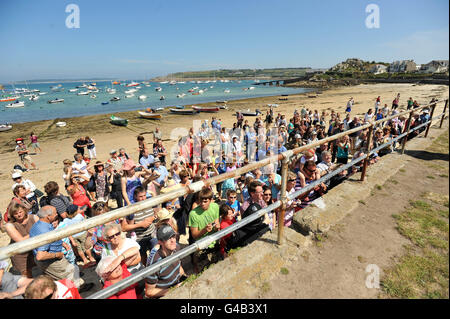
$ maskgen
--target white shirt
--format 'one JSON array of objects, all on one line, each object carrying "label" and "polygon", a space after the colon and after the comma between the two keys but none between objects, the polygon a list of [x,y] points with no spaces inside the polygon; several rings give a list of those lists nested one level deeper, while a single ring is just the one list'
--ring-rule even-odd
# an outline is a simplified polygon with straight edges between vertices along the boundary
[{"label": "white shirt", "polygon": [[75,162],[72,164],[72,169],[74,174],[80,174],[84,176],[88,179],[90,178],[90,175],[87,170],[87,165],[85,161],[83,160],[82,159],[81,163]]},{"label": "white shirt", "polygon": [[[103,250],[102,248],[102,253],[101,257],[103,258],[107,256],[112,256],[117,257],[119,256],[126,251],[131,248],[136,247],[140,250],[140,246],[136,241],[129,238],[125,238],[123,245],[121,249],[120,248],[117,255],[112,249],[110,243],[107,243],[107,245]],[[137,263],[139,264],[133,266],[127,267],[128,271],[132,272],[132,271],[140,269],[141,265],[141,263]]]},{"label": "white shirt", "polygon": [[20,184],[18,183],[14,183],[12,187],[13,191],[17,185],[23,185],[26,189],[27,190],[31,191],[30,192],[26,197],[28,199],[34,196],[35,195],[34,190],[36,190],[36,186],[29,180],[27,179],[23,179],[22,177],[22,181]]}]

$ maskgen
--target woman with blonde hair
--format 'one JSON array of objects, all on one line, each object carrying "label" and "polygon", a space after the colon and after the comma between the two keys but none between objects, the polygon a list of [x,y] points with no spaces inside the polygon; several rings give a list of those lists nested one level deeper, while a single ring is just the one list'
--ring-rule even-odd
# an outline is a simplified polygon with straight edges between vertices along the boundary
[{"label": "woman with blonde hair", "polygon": [[[8,222],[5,226],[5,230],[11,239],[10,244],[11,244],[25,240],[29,238],[29,232],[34,223],[39,220],[38,216],[27,213],[27,208],[20,203],[12,201],[8,207]],[[32,279],[32,268],[35,264],[32,250],[27,252],[11,256],[12,266],[19,271],[24,276]]]}]

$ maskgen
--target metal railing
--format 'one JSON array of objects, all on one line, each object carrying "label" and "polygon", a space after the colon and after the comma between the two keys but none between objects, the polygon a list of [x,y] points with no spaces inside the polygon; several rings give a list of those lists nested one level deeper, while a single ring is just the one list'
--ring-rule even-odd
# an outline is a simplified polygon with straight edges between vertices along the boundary
[{"label": "metal railing", "polygon": [[[359,127],[325,138],[316,142],[287,151],[244,166],[235,170],[221,174],[204,181],[200,181],[159,196],[105,213],[78,223],[12,244],[0,249],[0,260],[8,258],[14,255],[26,252],[38,247],[123,217],[148,209],[190,193],[195,193],[206,187],[217,184],[227,179],[236,177],[253,170],[281,160],[282,164],[281,172],[282,176],[280,200],[273,204],[222,230],[206,237],[155,264],[140,271],[118,283],[88,297],[90,299],[96,299],[110,296],[136,282],[157,271],[166,265],[189,255],[197,250],[206,248],[210,243],[238,229],[255,220],[271,210],[281,207],[278,217],[279,222],[284,220],[287,201],[297,197],[312,190],[313,188],[359,162],[365,160],[361,176],[362,181],[364,178],[369,156],[378,150],[388,146],[412,132],[427,125],[426,136],[433,120],[433,116],[436,105],[442,101],[435,102],[410,110],[402,112],[374,122],[364,124]],[[367,129],[369,127],[369,133],[367,138],[368,152],[340,167],[298,191],[288,196],[286,194],[286,186],[289,160],[294,156],[304,151],[353,133]],[[408,114],[410,115],[404,133],[373,150],[370,149],[373,128],[384,122]],[[431,107],[430,120],[410,131],[410,125],[413,113],[421,110],[426,107]],[[278,222],[278,244],[282,244],[284,223]],[[443,113],[435,118],[442,117],[440,127],[447,111],[448,99],[446,99]],[[403,154],[406,137],[403,141],[402,154]]]}]

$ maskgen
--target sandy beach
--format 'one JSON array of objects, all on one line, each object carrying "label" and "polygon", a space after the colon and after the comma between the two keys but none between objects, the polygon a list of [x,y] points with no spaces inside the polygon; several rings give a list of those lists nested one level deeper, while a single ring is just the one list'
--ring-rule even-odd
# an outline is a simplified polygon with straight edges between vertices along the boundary
[{"label": "sandy beach", "polygon": [[[67,159],[73,159],[75,150],[72,146],[79,136],[89,136],[95,139],[98,159],[103,161],[109,159],[109,150],[124,147],[128,154],[137,161],[138,153],[136,137],[140,134],[144,135],[147,143],[153,143],[153,132],[156,127],[160,127],[163,137],[163,144],[169,152],[181,133],[185,134],[193,125],[193,120],[210,120],[213,116],[221,119],[224,126],[230,129],[236,120],[235,111],[244,109],[259,110],[263,111],[262,120],[268,108],[267,104],[279,104],[278,108],[274,109],[275,114],[282,113],[289,119],[295,109],[299,110],[303,107],[313,110],[335,110],[343,115],[348,99],[353,96],[355,103],[351,116],[363,115],[369,108],[373,108],[376,97],[381,96],[382,105],[386,104],[390,107],[393,99],[397,93],[401,93],[400,110],[406,109],[406,101],[410,96],[421,104],[427,104],[432,98],[447,99],[449,95],[449,87],[444,85],[384,84],[371,84],[336,88],[324,91],[315,98],[310,98],[310,93],[289,96],[287,101],[280,101],[278,96],[229,101],[227,110],[221,110],[217,114],[201,113],[193,116],[169,114],[168,110],[162,111],[163,118],[159,120],[148,120],[140,118],[137,111],[113,114],[129,119],[129,127],[118,127],[109,123],[109,114],[15,124],[12,130],[0,133],[0,207],[3,214],[12,196],[11,185],[12,185],[11,174],[14,165],[21,163],[14,149],[16,138],[23,137],[28,145],[30,132],[35,132],[39,138],[39,142],[43,152],[31,156],[39,169],[24,173],[24,177],[29,179],[42,191],[46,182],[53,180],[63,186],[62,160]],[[6,234],[0,234],[0,246],[8,245],[9,239]],[[67,122],[67,127],[56,127],[55,123],[61,120]],[[256,117],[246,117],[252,125]],[[439,104],[439,110],[443,109],[443,104]],[[208,103],[207,105],[215,105],[215,103]]]}]

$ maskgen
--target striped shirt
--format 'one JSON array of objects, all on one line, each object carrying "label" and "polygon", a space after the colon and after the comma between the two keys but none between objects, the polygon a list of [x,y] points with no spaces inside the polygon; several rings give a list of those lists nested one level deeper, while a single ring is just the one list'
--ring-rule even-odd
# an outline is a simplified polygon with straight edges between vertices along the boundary
[{"label": "striped shirt", "polygon": [[[134,230],[134,231],[136,235],[136,241],[138,242],[144,238],[151,237],[155,237],[156,229],[155,224],[152,223],[148,228],[138,228]],[[135,223],[139,223],[145,219],[154,215],[154,213],[153,209],[148,209],[150,210],[144,210],[127,217],[128,220],[134,220]]]},{"label": "striped shirt", "polygon": [[[169,288],[178,284],[180,277],[181,261],[179,260],[169,265],[162,268],[157,272],[153,274],[146,277],[146,283],[152,285],[156,284],[156,288],[165,289]],[[147,267],[160,261],[165,258],[161,248],[156,251],[156,252],[152,251],[147,262]],[[177,244],[176,248],[174,253],[180,250],[180,246]]]}]

